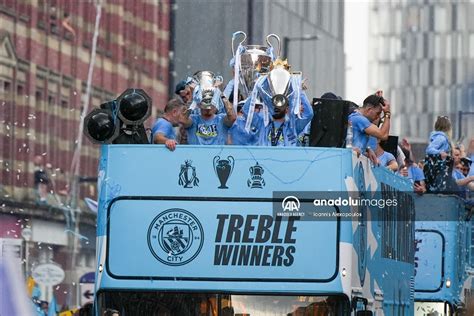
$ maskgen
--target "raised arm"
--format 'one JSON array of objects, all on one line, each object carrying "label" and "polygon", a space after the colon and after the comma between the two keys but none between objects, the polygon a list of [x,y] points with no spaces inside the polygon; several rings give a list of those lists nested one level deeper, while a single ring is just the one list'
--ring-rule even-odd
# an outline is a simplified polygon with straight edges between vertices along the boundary
[{"label": "raised arm", "polygon": [[226,115],[224,119],[224,123],[227,127],[231,127],[235,121],[236,119],[236,114],[232,105],[229,101],[225,96],[226,95],[222,95],[221,98],[224,104]]},{"label": "raised arm", "polygon": [[385,140],[388,139],[390,128],[391,115],[390,108],[390,102],[386,100],[385,98],[383,106],[382,104],[382,109],[384,113],[384,120],[382,125],[379,129],[376,125],[373,124],[369,126],[369,127],[365,129],[365,133],[369,135],[373,136],[381,140]]},{"label": "raised arm", "polygon": [[307,125],[312,119],[314,114],[313,109],[309,100],[304,92],[302,90],[301,97],[301,118],[297,117],[296,118],[295,122],[296,132],[298,134],[302,132]]},{"label": "raised arm", "polygon": [[191,115],[191,111],[189,108],[183,107],[179,120],[179,123],[183,125],[183,127],[187,129],[188,128],[192,126],[193,122],[190,116]]}]

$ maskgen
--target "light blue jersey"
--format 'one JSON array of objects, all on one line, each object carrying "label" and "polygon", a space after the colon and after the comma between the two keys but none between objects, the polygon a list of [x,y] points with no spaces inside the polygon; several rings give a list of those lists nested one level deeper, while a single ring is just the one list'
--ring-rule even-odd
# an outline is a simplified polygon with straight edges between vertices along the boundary
[{"label": "light blue jersey", "polygon": [[166,138],[175,140],[176,139],[176,135],[175,130],[172,124],[167,120],[163,118],[159,118],[155,123],[152,128],[151,133],[152,131],[152,142],[156,134],[161,134]]},{"label": "light blue jersey", "polygon": [[[290,111],[288,115],[286,115],[284,123],[276,122],[271,118],[269,124],[265,127],[264,118],[262,112],[254,113],[252,120],[251,125],[257,127],[259,135],[257,145],[264,146],[298,146],[298,136],[312,120],[313,116],[313,110],[309,101],[304,93],[301,94],[301,100],[302,110],[299,117]],[[250,98],[248,98],[244,105],[243,111],[246,115],[249,112],[250,104]]]},{"label": "light blue jersey", "polygon": [[352,126],[353,132],[353,139],[352,146],[360,149],[363,154],[365,152],[368,145],[369,139],[369,135],[365,133],[365,129],[367,129],[372,123],[364,116],[360,112],[355,111],[349,115],[349,123],[350,121]]},{"label": "light blue jersey", "polygon": [[200,115],[191,115],[190,117],[194,123],[187,129],[188,135],[188,143],[198,145],[225,145],[229,129],[225,126],[224,122],[225,114],[217,114],[212,118],[208,120],[204,120]]},{"label": "light blue jersey", "polygon": [[231,145],[257,145],[259,138],[259,133],[258,126],[251,125],[250,130],[248,133],[245,129],[246,120],[244,116],[238,116],[232,127],[228,130],[231,137]]},{"label": "light blue jersey", "polygon": [[379,159],[380,163],[381,166],[386,167],[390,164],[391,161],[396,161],[394,155],[388,152],[384,151],[383,154],[377,157]]}]

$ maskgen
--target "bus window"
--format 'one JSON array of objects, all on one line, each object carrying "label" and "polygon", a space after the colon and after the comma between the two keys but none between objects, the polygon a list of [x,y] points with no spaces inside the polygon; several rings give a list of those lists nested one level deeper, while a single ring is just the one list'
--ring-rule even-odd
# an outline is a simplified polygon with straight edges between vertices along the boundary
[{"label": "bus window", "polygon": [[301,315],[324,316],[349,315],[349,300],[343,296],[273,296],[194,293],[150,292],[126,292],[113,291],[107,292],[103,291],[98,294],[99,316],[106,308],[112,308],[121,311],[121,316],[145,315],[156,316],[266,316],[297,316]]}]

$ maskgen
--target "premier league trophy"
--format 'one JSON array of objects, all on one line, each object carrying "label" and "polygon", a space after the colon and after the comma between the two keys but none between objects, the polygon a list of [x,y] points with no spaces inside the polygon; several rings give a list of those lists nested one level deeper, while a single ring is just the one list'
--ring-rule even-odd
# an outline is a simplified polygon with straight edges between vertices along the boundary
[{"label": "premier league trophy", "polygon": [[301,118],[301,106],[303,101],[308,106],[308,101],[304,94],[304,88],[301,72],[290,72],[290,66],[286,60],[277,59],[271,63],[270,70],[268,73],[258,78],[256,82],[250,98],[250,107],[245,128],[248,132],[253,117],[255,105],[259,102],[263,104],[264,123],[266,127],[270,121],[270,116],[284,116],[288,114],[290,119]]},{"label": "premier league trophy", "polygon": [[[234,65],[234,82],[239,82],[239,86],[234,86],[234,96],[238,95],[235,90],[239,90],[244,99],[249,97],[254,87],[255,83],[260,76],[269,72],[272,61],[276,59],[273,46],[269,40],[273,38],[277,40],[278,46],[278,52],[277,56],[279,56],[281,52],[281,42],[279,37],[275,34],[271,34],[266,37],[267,46],[263,45],[243,45],[243,44],[247,37],[245,33],[240,31],[233,34],[232,43],[232,50]],[[235,43],[236,39],[240,34],[244,38],[238,43],[237,51],[235,48]]]}]

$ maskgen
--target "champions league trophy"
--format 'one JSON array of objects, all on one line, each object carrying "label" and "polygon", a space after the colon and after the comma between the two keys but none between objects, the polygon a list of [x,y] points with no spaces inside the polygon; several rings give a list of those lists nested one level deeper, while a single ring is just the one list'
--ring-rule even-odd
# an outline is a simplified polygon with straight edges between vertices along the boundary
[{"label": "champions league trophy", "polygon": [[[234,104],[236,104],[239,90],[245,100],[251,93],[258,78],[264,74],[268,73],[272,62],[275,58],[273,45],[270,43],[270,39],[275,38],[278,44],[278,57],[281,52],[281,40],[277,35],[271,34],[266,37],[267,46],[261,45],[243,45],[243,42],[246,40],[247,36],[242,30],[233,34],[232,41],[232,50],[234,66],[234,83],[238,81],[239,85],[234,85]],[[236,39],[240,34],[244,38],[238,43],[237,51],[235,48],[235,43]]]},{"label": "champions league trophy", "polygon": [[229,155],[227,159],[221,159],[220,156],[215,156],[213,160],[213,166],[216,174],[220,182],[220,186],[217,188],[222,189],[229,189],[226,185],[227,181],[231,174],[233,170],[235,161],[233,157]]}]

